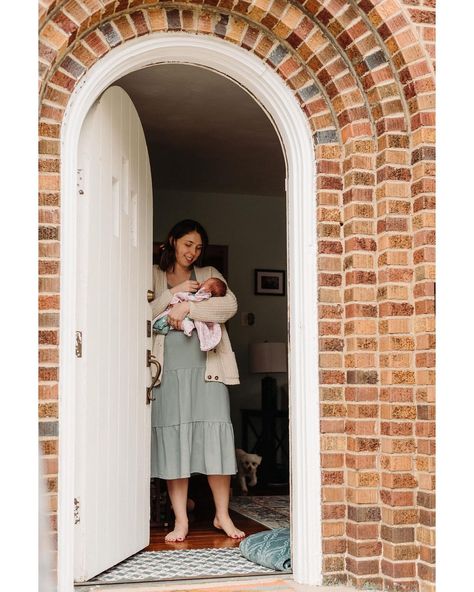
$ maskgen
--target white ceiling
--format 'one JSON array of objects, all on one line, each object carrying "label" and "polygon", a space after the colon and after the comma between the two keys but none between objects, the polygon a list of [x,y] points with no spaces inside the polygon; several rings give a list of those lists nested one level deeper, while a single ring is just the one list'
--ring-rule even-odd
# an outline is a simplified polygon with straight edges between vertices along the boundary
[{"label": "white ceiling", "polygon": [[234,193],[258,195],[284,195],[285,164],[281,145],[271,122],[266,114],[253,98],[237,84],[221,75],[201,67],[179,64],[164,64],[139,70],[127,75],[115,83],[126,90],[135,104],[144,128],[149,150],[155,189],[165,189],[220,193]]}]

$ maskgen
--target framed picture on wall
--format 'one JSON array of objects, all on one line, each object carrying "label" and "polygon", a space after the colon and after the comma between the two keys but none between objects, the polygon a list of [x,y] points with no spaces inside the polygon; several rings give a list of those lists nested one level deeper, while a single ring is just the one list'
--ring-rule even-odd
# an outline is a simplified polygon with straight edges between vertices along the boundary
[{"label": "framed picture on wall", "polygon": [[255,269],[255,295],[285,295],[285,270],[275,270]]}]

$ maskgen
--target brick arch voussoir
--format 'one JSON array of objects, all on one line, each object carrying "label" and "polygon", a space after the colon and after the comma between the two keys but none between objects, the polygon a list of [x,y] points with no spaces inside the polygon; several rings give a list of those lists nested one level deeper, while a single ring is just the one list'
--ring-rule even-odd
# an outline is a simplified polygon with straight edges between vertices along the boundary
[{"label": "brick arch voussoir", "polygon": [[[358,7],[348,0],[306,0],[302,2],[295,2],[305,13],[307,17],[315,21],[340,54],[357,80],[357,84],[363,94],[368,96],[368,106],[371,118],[380,125],[380,120],[398,113],[402,117],[407,117],[407,110],[397,77],[397,73],[390,61],[380,36],[376,35],[367,18]],[[383,97],[378,96],[378,89],[382,86]]]},{"label": "brick arch voussoir", "polygon": [[55,9],[58,3],[61,3],[65,0],[39,0],[38,15],[38,19],[40,30]]},{"label": "brick arch voussoir", "polygon": [[[350,137],[367,135],[369,128],[373,126],[366,98],[352,73],[348,72],[337,80],[332,80],[344,70],[344,60],[340,55],[336,55],[330,40],[324,37],[315,22],[309,22],[307,17],[297,9],[289,4],[282,18],[277,18],[277,9],[273,6],[266,12],[241,0],[234,8],[232,13],[226,12],[236,19],[237,10],[241,10],[241,18],[247,20],[250,26],[259,26],[268,28],[267,35],[281,36],[281,48],[273,56],[284,55],[285,50],[290,54],[294,61],[301,62],[301,69],[287,76],[287,82],[297,90],[303,90],[303,97],[298,97],[309,118],[313,128],[326,130],[325,138],[337,133],[339,127],[344,140]],[[69,32],[70,38],[66,40],[67,31],[62,31],[62,44],[56,53],[56,64],[54,58],[54,50],[44,42],[40,47],[40,57],[43,57],[43,74],[57,66],[57,62],[69,52],[72,37],[75,45],[78,39],[87,37],[100,53],[104,51],[100,38],[102,33],[113,47],[118,42],[114,37],[114,27],[106,23],[111,22],[110,14],[116,18],[115,22],[123,23],[131,18],[140,20],[140,11],[118,13],[118,9],[127,5],[126,1],[115,4],[109,3],[79,23],[80,15],[75,14],[77,30]],[[180,6],[179,2],[155,2],[142,11],[150,14],[162,7],[172,5]],[[132,32],[125,32],[125,39],[144,33],[142,25],[138,21],[131,26]],[[65,17],[69,19],[69,13],[64,14],[57,12],[54,26],[57,30],[60,24],[67,29],[63,21]],[[294,63],[289,57],[278,67],[282,69],[294,68]],[[179,11],[187,15],[194,4],[188,3]],[[322,110],[324,102],[330,106],[326,114]],[[311,39],[310,44],[306,43],[305,39],[309,35]],[[99,29],[99,40],[93,33]],[[144,2],[133,3],[143,7]],[[293,30],[286,25],[296,25]],[[90,58],[86,55],[85,60],[90,62]],[[115,6],[115,11],[110,10]]]},{"label": "brick arch voussoir", "polygon": [[421,40],[406,8],[401,2],[380,4],[374,0],[354,0],[371,23],[374,31],[383,41],[387,53],[398,75],[403,95],[408,105],[409,114],[412,119],[413,128],[413,116],[421,110],[426,110],[428,103],[434,104],[434,97],[435,81],[432,61]]},{"label": "brick arch voussoir", "polygon": [[[296,2],[311,17],[318,20],[321,26],[334,41],[359,75],[370,105],[372,116],[377,125],[377,136],[393,129],[395,123],[401,133],[406,130],[415,131],[423,125],[433,125],[435,97],[431,58],[417,35],[416,28],[407,13],[407,8],[400,2],[377,2],[365,0],[306,0],[302,3]],[[413,144],[417,146],[418,137],[414,135]]]},{"label": "brick arch voussoir", "polygon": [[278,35],[283,43],[295,51],[314,73],[330,100],[341,131],[342,141],[350,137],[362,136],[374,133],[374,126],[364,90],[345,55],[318,20],[313,18],[300,4],[293,2],[260,3],[256,0],[247,4],[241,0],[233,10],[242,5],[248,5],[247,14]]},{"label": "brick arch voussoir", "polygon": [[[308,47],[298,35],[308,31],[311,25],[308,21],[308,16],[332,39],[344,58],[360,76],[360,85],[364,90],[374,111],[373,117],[384,128],[381,118],[390,117],[401,104],[396,90],[397,82],[390,81],[389,70],[393,73],[400,71],[404,92],[414,105],[409,105],[412,111],[417,109],[418,98],[414,98],[418,91],[430,84],[429,80],[413,81],[412,62],[419,57],[415,51],[418,46],[413,25],[403,36],[398,35],[400,28],[410,23],[402,5],[379,8],[379,3],[368,0],[331,0],[324,2],[313,0],[284,4],[280,3],[266,11],[267,6],[254,2],[220,0],[216,2],[209,0],[206,4],[228,9],[243,16],[261,20],[262,24],[271,28],[278,27],[279,32],[286,29],[281,17],[295,18],[294,11],[300,8],[306,15],[292,31],[286,31],[289,43],[296,47],[301,43],[301,51],[308,55]],[[113,14],[125,13],[137,7],[147,8],[165,4],[156,1],[124,0],[89,0],[86,7],[97,7],[96,12],[80,13],[75,2],[53,2],[42,16],[48,16],[54,24],[48,23],[70,37],[63,44],[68,46],[74,37]],[[345,112],[340,112],[341,94],[336,92],[339,108],[335,110],[344,128],[347,119],[354,120],[360,107],[346,107]],[[421,108],[434,98],[425,96]],[[340,70],[340,65],[332,63],[332,70]],[[387,66],[383,66],[387,55],[391,57]],[[353,136],[350,127],[345,137]],[[327,71],[321,71],[322,76],[327,76]],[[425,68],[419,62],[416,68]],[[334,93],[334,89],[330,87],[329,94]],[[364,19],[358,19],[363,14]]]},{"label": "brick arch voussoir", "polygon": [[276,71],[293,92],[305,113],[313,130],[315,143],[335,142],[338,136],[338,123],[334,116],[331,105],[312,74],[294,51],[281,45],[279,39],[260,26],[236,15],[223,13],[203,7],[178,7],[174,6],[156,7],[114,16],[98,24],[91,30],[86,30],[55,63],[48,71],[43,81],[41,100],[41,118],[60,120],[68,99],[78,81],[93,64],[114,47],[135,37],[157,31],[184,31],[195,33],[215,35],[236,44],[254,53]]},{"label": "brick arch voussoir", "polygon": [[[362,8],[368,9],[367,4],[360,0],[361,8],[355,0],[305,0],[301,2],[295,1],[287,4],[285,15],[297,6],[306,16],[306,20],[302,24],[306,26],[308,19],[316,23],[357,79],[363,94],[368,96],[371,115],[381,129],[385,130],[386,126],[383,120],[397,115],[400,120],[405,119],[405,125],[400,121],[400,130],[408,129],[410,114],[413,108],[408,104],[399,75],[400,65],[400,57],[406,58],[418,55],[413,46],[409,48],[408,54],[393,53],[386,44],[384,36],[377,29]],[[396,16],[403,10],[402,5],[394,9],[391,3],[386,3]],[[301,48],[306,49],[302,43]]]},{"label": "brick arch voussoir", "polygon": [[[334,108],[334,114],[342,131],[343,139],[363,134],[366,130],[366,122],[362,121],[367,101],[371,114],[379,127],[385,128],[384,118],[393,118],[393,113],[400,110],[400,101],[394,91],[396,86],[378,62],[382,59],[380,50],[374,54],[373,49],[377,47],[373,38],[369,43],[370,32],[362,21],[358,21],[351,27],[351,16],[354,17],[354,8],[350,3],[339,0],[328,3],[328,11],[319,2],[313,2],[313,11],[319,28],[329,30],[332,36],[338,35],[332,49],[337,46],[344,57],[351,62],[362,78],[359,85],[364,91],[357,98],[354,90],[344,95],[331,78],[341,71],[344,59],[333,61],[326,70],[326,64],[320,63],[320,71],[316,73],[320,82],[325,86]],[[302,14],[298,15],[299,25],[291,31],[275,15],[279,11],[273,6],[266,12],[253,3],[247,3],[242,0],[233,7],[235,12],[240,10],[243,18],[252,18],[271,28],[276,28],[280,34],[284,29],[289,44],[300,52],[302,58],[310,59],[316,64],[319,58],[313,55],[303,37],[311,30],[313,42],[315,38],[315,22],[309,23],[308,18]],[[71,37],[86,30],[92,24],[102,23],[105,27],[104,19],[111,14],[118,14],[121,9],[123,18],[132,6],[162,6],[169,3],[131,1],[100,3],[100,10],[90,15],[79,26],[78,22],[80,17],[76,14],[77,31],[70,32]],[[65,35],[71,23],[58,12],[53,16],[56,27],[63,26]],[[285,16],[294,20],[296,7],[288,3],[284,10]],[[338,20],[331,14],[330,9],[334,11],[342,6],[346,8],[344,12],[337,15]],[[366,56],[359,50],[355,41],[361,38]],[[367,63],[378,68],[375,72],[368,71]],[[226,1],[219,1],[215,5],[230,6]],[[57,11],[62,7],[60,2],[56,6]],[[64,5],[69,9],[70,3]],[[312,7],[307,1],[305,5]],[[72,43],[69,37],[68,44]]]}]

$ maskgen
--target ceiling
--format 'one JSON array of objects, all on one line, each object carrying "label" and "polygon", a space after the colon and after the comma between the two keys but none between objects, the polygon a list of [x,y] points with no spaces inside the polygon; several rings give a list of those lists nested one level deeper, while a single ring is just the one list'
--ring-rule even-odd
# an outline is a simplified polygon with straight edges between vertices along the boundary
[{"label": "ceiling", "polygon": [[199,192],[230,193],[257,195],[284,195],[285,164],[281,145],[271,121],[254,99],[236,83],[217,73],[201,67],[179,64],[162,64],[132,72],[115,83],[126,90],[135,104],[144,128],[149,150],[155,189],[179,190]]}]

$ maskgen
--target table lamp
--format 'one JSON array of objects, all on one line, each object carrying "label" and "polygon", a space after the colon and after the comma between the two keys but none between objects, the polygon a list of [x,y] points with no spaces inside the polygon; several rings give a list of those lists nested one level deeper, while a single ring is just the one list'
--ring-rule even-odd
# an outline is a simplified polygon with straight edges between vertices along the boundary
[{"label": "table lamp", "polygon": [[285,342],[261,342],[249,344],[249,368],[251,373],[257,373],[266,375],[262,378],[261,399],[261,409],[262,427],[260,452],[263,458],[261,468],[261,481],[264,486],[272,481],[275,474],[276,468],[275,423],[275,419],[277,412],[277,383],[275,378],[269,374],[282,373],[287,372],[287,347]]},{"label": "table lamp", "polygon": [[287,373],[287,344],[283,342],[266,342],[251,343],[249,349],[249,368],[251,373],[257,373],[267,375],[262,378],[261,403],[262,412],[273,411],[277,409],[277,385],[275,377],[268,375],[278,373]]}]

